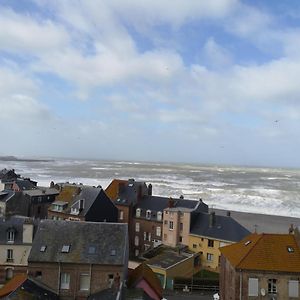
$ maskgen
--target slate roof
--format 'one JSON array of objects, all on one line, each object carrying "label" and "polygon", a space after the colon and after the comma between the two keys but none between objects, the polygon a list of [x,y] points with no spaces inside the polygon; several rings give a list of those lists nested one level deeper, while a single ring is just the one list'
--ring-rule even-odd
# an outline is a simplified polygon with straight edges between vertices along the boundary
[{"label": "slate roof", "polygon": [[15,179],[20,177],[20,175],[16,174],[14,169],[5,169],[7,168],[0,170],[0,179],[5,181],[6,180],[10,180]]},{"label": "slate roof", "polygon": [[103,188],[99,188],[88,186],[82,186],[79,191],[79,194],[75,195],[69,205],[65,211],[65,213],[70,213],[71,211],[71,207],[79,209],[79,202],[80,200],[84,200],[84,208],[80,211],[78,215],[81,216],[85,216],[94,202],[99,196],[100,198],[103,193],[105,197],[106,195],[102,189]]},{"label": "slate roof", "polygon": [[[33,243],[31,252],[28,259],[29,262],[56,262],[69,263],[90,264],[113,265],[123,265],[126,261],[126,252],[128,240],[127,228],[127,224],[107,223],[101,223],[73,221],[64,221],[42,220],[40,224]],[[62,247],[65,245],[70,245],[70,249],[69,253],[62,253]],[[45,252],[40,251],[42,246],[46,246]]]},{"label": "slate roof", "polygon": [[[9,218],[3,218],[5,217],[0,218],[0,244],[8,244],[19,245],[23,244],[23,224],[29,220],[33,221],[30,218],[21,216],[13,216]],[[14,243],[8,243],[7,240],[7,233],[9,229],[15,230]]]},{"label": "slate roof", "polygon": [[[152,212],[151,219],[156,219],[156,215],[152,213],[154,212],[156,213],[160,211],[163,212],[164,209],[168,208],[170,200],[171,199],[167,197],[155,196],[144,196],[140,202],[136,205],[136,208],[140,208],[141,210],[141,217],[146,217],[146,211],[149,210]],[[173,203],[174,207],[170,209],[179,208],[188,209],[200,211],[208,211],[208,206],[204,203],[201,201],[190,200],[184,199],[177,199],[173,198]]]},{"label": "slate roof", "polygon": [[221,253],[226,257],[235,268],[246,270],[252,270],[284,272],[300,273],[300,249],[293,234],[264,234],[266,233],[258,234],[254,233],[249,235],[239,242],[231,245],[220,248]]},{"label": "slate roof", "polygon": [[9,199],[15,195],[15,192],[11,190],[4,190],[0,192],[0,200],[1,202],[5,202],[9,200]]},{"label": "slate roof", "polygon": [[37,187],[30,181],[26,179],[17,179],[14,181],[17,186],[18,186],[20,190],[28,190],[37,189]]},{"label": "slate roof", "polygon": [[231,217],[227,216],[214,215],[214,223],[210,223],[210,219],[213,215],[208,213],[197,213],[191,225],[190,234],[206,237],[219,240],[229,241],[236,242],[242,239],[250,233],[247,229],[240,224]]}]

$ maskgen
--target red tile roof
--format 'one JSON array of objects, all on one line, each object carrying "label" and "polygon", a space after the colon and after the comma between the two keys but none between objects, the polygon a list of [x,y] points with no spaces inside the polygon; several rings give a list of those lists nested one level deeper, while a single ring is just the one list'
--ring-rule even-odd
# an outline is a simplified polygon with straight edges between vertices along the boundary
[{"label": "red tile roof", "polygon": [[240,242],[220,248],[221,253],[225,256],[234,267],[238,269],[250,270],[273,271],[299,273],[300,271],[300,250],[298,246],[294,234],[258,234],[254,233],[246,237]]},{"label": "red tile roof", "polygon": [[8,295],[13,292],[24,283],[27,279],[27,275],[25,274],[16,274],[13,278],[4,285],[0,290],[0,297],[4,297]]}]

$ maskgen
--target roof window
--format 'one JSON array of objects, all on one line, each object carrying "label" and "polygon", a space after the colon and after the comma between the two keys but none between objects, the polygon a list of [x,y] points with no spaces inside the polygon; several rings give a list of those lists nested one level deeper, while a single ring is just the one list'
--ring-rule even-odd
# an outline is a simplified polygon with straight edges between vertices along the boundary
[{"label": "roof window", "polygon": [[247,246],[252,242],[249,240],[247,242],[246,241],[244,245]]},{"label": "roof window", "polygon": [[89,246],[88,249],[88,253],[91,254],[95,254],[96,252],[96,246]]},{"label": "roof window", "polygon": [[40,252],[45,252],[47,247],[46,245],[42,245],[40,249]]},{"label": "roof window", "polygon": [[113,256],[116,256],[116,250],[114,248],[112,251],[111,249],[111,254],[109,255]]},{"label": "roof window", "polygon": [[69,253],[70,249],[70,245],[63,245],[61,252],[64,253]]},{"label": "roof window", "polygon": [[289,253],[293,253],[294,252],[294,248],[290,246],[287,246],[287,250]]}]

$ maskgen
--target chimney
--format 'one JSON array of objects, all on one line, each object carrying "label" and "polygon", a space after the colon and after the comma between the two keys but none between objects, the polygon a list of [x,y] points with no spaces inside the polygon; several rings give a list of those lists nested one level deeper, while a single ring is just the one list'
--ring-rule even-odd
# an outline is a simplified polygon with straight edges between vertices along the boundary
[{"label": "chimney", "polygon": [[28,218],[24,220],[23,227],[23,243],[26,243],[31,244],[33,240],[33,227],[34,227],[33,223],[31,219]]},{"label": "chimney", "polygon": [[55,184],[54,185],[54,181],[51,181],[50,184],[50,188],[54,188]]},{"label": "chimney", "polygon": [[184,196],[182,195],[180,195],[180,199],[184,199]]},{"label": "chimney", "polygon": [[215,212],[211,212],[209,215],[209,227],[211,227],[215,226],[216,220]]},{"label": "chimney", "polygon": [[203,203],[203,202],[202,198],[199,198],[199,202],[202,203]]},{"label": "chimney", "polygon": [[294,231],[295,229],[293,224],[291,224],[289,228],[289,234],[294,234]]},{"label": "chimney", "polygon": [[229,218],[231,216],[231,212],[229,211],[228,210],[226,214]]},{"label": "chimney", "polygon": [[148,186],[148,196],[152,196],[152,185],[151,182]]},{"label": "chimney", "polygon": [[170,196],[168,203],[168,207],[170,208],[174,207],[174,199],[171,197]]}]

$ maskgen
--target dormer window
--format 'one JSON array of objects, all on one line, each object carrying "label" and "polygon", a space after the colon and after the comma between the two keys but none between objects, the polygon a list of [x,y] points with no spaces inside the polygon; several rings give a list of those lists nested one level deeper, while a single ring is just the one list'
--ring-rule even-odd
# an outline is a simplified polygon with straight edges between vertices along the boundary
[{"label": "dormer window", "polygon": [[151,210],[147,210],[146,213],[146,217],[147,219],[151,219]]},{"label": "dormer window", "polygon": [[46,245],[42,245],[40,249],[40,252],[45,252],[47,247]]},{"label": "dormer window", "polygon": [[141,209],[139,208],[137,209],[136,210],[136,217],[140,217],[141,213]]},{"label": "dormer window", "polygon": [[15,239],[15,230],[13,229],[9,229],[7,232],[7,241],[11,243],[13,243]]},{"label": "dormer window", "polygon": [[63,245],[61,252],[64,253],[69,253],[70,251],[70,245]]},{"label": "dormer window", "polygon": [[157,220],[160,221],[162,220],[162,212],[159,211],[157,214]]}]

